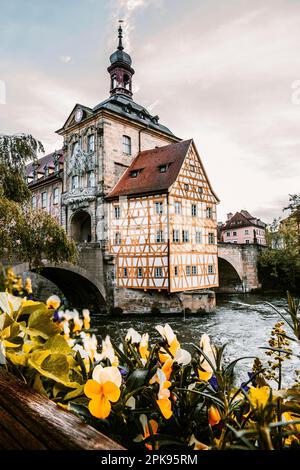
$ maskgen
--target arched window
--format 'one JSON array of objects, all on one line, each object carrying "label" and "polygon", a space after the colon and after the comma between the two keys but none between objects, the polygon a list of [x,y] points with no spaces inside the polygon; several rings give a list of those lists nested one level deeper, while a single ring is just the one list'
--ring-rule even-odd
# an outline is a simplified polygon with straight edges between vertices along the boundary
[{"label": "arched window", "polygon": [[112,74],[111,81],[111,87],[112,89],[116,88],[118,83],[117,80],[117,76],[115,73],[113,76]]},{"label": "arched window", "polygon": [[126,74],[124,74],[123,79],[123,84],[125,89],[130,90],[130,77]]}]

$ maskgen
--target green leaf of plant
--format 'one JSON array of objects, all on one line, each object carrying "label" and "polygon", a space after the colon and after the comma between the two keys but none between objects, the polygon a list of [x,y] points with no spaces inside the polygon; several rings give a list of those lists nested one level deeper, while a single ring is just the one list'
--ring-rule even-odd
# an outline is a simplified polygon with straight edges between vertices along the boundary
[{"label": "green leaf of plant", "polygon": [[148,375],[148,369],[137,369],[131,373],[128,377],[127,382],[126,380],[126,385],[128,392],[130,392],[142,386],[146,383],[146,379]]},{"label": "green leaf of plant", "polygon": [[66,354],[67,355],[72,353],[72,349],[71,348],[65,339],[62,335],[56,335],[49,338],[44,345],[43,349],[47,349],[50,350],[51,354],[56,353],[62,354]]},{"label": "green leaf of plant", "polygon": [[76,398],[80,396],[84,393],[84,385],[79,385],[76,389],[69,392],[64,396],[62,401],[68,401],[72,399]]},{"label": "green leaf of plant", "polygon": [[28,323],[28,327],[30,331],[30,333],[34,335],[38,335],[46,339],[53,336],[57,334],[61,331],[58,326],[54,323],[52,318],[53,316],[53,312],[48,310],[45,306],[36,310],[30,315]]}]

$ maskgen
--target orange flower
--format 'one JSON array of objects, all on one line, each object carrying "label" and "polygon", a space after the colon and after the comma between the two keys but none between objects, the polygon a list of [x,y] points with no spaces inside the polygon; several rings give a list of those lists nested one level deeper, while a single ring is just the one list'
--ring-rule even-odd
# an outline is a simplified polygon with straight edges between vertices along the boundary
[{"label": "orange flower", "polygon": [[91,399],[89,403],[89,410],[92,415],[100,419],[104,419],[109,416],[111,409],[111,402],[117,402],[120,396],[121,375],[117,367],[108,367],[104,368],[98,365],[95,368],[93,372],[93,380],[88,380],[84,388],[84,392],[87,397]]},{"label": "orange flower", "polygon": [[210,425],[213,426],[217,425],[221,420],[221,417],[219,412],[217,408],[213,405],[209,408],[208,413],[208,420]]}]

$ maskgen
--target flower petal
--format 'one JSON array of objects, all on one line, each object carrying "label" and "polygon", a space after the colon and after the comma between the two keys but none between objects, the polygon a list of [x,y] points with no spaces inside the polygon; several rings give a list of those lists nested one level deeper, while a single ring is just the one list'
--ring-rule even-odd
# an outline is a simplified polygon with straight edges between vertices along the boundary
[{"label": "flower petal", "polygon": [[169,419],[172,415],[171,403],[169,399],[161,399],[157,400],[157,403],[163,416],[166,418],[164,419]]},{"label": "flower petal", "polygon": [[85,385],[84,387],[84,391],[85,395],[89,398],[93,398],[98,395],[102,394],[102,385],[101,385],[95,380],[88,380]]},{"label": "flower petal", "polygon": [[115,384],[111,382],[107,382],[103,384],[103,393],[107,399],[111,401],[112,402],[117,402],[120,396],[120,391],[118,387]]},{"label": "flower petal", "polygon": [[95,417],[100,419],[104,419],[109,416],[111,409],[111,405],[109,401],[106,397],[98,395],[89,402],[89,410],[91,414]]},{"label": "flower petal", "polygon": [[121,373],[117,367],[113,366],[103,368],[103,367],[96,366],[93,373],[93,379],[97,380],[98,382],[103,384],[107,382],[111,382],[115,384],[118,388],[120,388],[122,381]]}]

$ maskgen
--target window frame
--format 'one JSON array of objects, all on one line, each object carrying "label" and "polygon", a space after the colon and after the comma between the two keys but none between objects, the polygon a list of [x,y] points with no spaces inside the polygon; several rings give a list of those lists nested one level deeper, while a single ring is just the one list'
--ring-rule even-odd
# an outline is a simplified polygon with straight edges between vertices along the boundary
[{"label": "window frame", "polygon": [[131,156],[132,154],[132,144],[131,137],[127,135],[123,135],[122,146],[123,154],[128,155],[126,156]]},{"label": "window frame", "polygon": [[[45,191],[41,193],[41,205],[42,209],[47,209],[48,203],[48,193],[49,192]],[[44,197],[43,197],[45,194],[45,206],[44,203]]]}]

